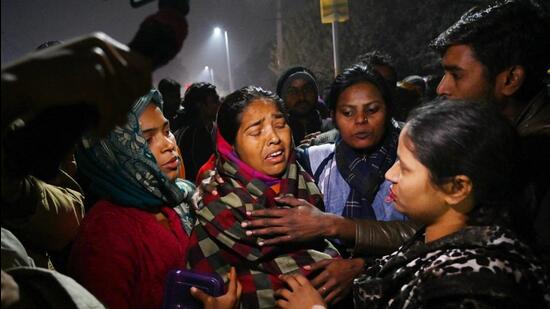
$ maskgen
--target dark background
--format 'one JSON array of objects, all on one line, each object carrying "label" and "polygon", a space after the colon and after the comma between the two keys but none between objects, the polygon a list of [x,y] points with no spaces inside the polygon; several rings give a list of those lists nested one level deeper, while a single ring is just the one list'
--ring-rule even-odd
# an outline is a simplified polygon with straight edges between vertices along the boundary
[{"label": "dark background", "polygon": [[[281,0],[283,33],[283,56],[280,60],[280,67],[276,63],[276,0],[191,0],[191,10],[188,16],[189,34],[179,55],[171,63],[154,73],[155,85],[162,77],[171,77],[185,84],[201,80],[210,80],[204,69],[205,65],[213,68],[215,83],[223,93],[228,89],[227,67],[223,37],[216,38],[212,35],[214,26],[219,26],[228,31],[232,69],[235,88],[254,83],[274,91],[277,76],[285,69],[293,65],[301,65],[311,68],[317,76],[321,87],[327,86],[333,77],[331,26],[320,22],[319,0]],[[455,21],[461,14],[474,5],[488,2],[484,0],[425,0],[421,1],[399,0],[350,0],[350,20],[340,24],[340,52],[342,69],[352,64],[359,55],[373,49],[381,49],[390,53],[396,60],[399,78],[414,74],[425,75],[438,71],[437,58],[427,47],[429,41]],[[129,0],[1,0],[2,23],[1,56],[3,65],[33,50],[43,42],[51,40],[63,40],[94,31],[102,31],[124,43],[129,42],[143,19],[156,10],[157,3],[153,2],[136,9],[130,7]]]}]

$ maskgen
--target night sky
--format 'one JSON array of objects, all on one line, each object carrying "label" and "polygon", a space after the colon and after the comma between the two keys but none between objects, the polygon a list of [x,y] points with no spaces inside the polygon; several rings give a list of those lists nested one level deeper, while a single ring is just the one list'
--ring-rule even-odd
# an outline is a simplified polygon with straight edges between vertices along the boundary
[{"label": "night sky", "polygon": [[[164,77],[171,77],[183,83],[193,82],[204,77],[201,73],[206,65],[214,68],[214,79],[221,84],[228,82],[223,39],[213,39],[212,32],[216,25],[228,30],[235,87],[239,87],[252,81],[243,80],[235,70],[244,66],[265,66],[265,70],[269,70],[266,63],[246,63],[258,48],[265,48],[266,44],[275,44],[275,0],[191,0],[191,11],[187,17],[189,25],[189,34],[179,55],[168,65],[155,72],[155,82]],[[48,1],[26,0],[1,0],[2,23],[1,34],[1,61],[5,64],[33,50],[43,42],[53,40],[64,40],[94,31],[102,31],[124,43],[129,42],[135,33],[140,22],[148,15],[156,11],[157,7],[156,1],[136,9],[131,7],[128,0],[62,0]],[[303,1],[286,2],[285,12],[289,13]]]}]

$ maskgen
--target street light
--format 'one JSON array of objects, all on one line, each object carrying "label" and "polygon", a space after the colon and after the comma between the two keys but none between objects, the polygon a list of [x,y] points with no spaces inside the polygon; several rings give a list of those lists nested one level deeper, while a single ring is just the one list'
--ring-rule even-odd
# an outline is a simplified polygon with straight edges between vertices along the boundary
[{"label": "street light", "polygon": [[[233,82],[231,68],[230,60],[229,45],[228,34],[226,30],[224,30],[225,47],[226,53],[227,65],[229,84],[229,92],[233,91],[234,87]],[[222,30],[220,27],[215,27],[214,30],[214,35],[218,36],[219,35],[221,34]]]},{"label": "street light", "polygon": [[214,72],[212,67],[206,66],[204,68],[204,74],[206,74],[208,79],[209,79],[210,83],[214,84]]}]

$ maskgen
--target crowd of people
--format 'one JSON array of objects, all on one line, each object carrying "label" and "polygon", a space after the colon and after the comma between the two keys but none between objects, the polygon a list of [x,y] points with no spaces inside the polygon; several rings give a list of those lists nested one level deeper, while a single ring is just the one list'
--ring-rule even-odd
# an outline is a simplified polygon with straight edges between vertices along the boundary
[{"label": "crowd of people", "polygon": [[177,308],[191,304],[191,298],[175,305],[167,295],[175,283],[167,278],[175,270],[186,270],[221,278],[226,289],[219,295],[210,295],[202,288],[192,287],[189,294],[206,308],[497,308],[550,307],[550,99],[550,12],[536,0],[498,0],[469,10],[429,44],[441,57],[442,76],[436,88],[429,79],[414,74],[400,80],[390,54],[376,49],[357,56],[357,62],[341,72],[325,91],[319,89],[314,72],[299,65],[283,72],[272,91],[249,84],[221,98],[214,84],[198,81],[185,89],[176,81],[166,77],[154,88],[150,74],[178,54],[187,33],[188,1],[160,0],[158,12],[148,17],[127,46],[99,33],[64,42],[49,42],[21,59],[2,67],[2,308]]}]

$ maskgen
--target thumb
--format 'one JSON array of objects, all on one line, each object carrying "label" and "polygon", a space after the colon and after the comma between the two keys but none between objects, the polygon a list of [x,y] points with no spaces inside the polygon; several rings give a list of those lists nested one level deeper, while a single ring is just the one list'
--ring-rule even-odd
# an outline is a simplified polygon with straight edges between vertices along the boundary
[{"label": "thumb", "polygon": [[211,296],[207,294],[203,291],[195,287],[191,287],[190,291],[192,296],[195,298],[199,300],[204,304],[206,304],[212,296]]}]

